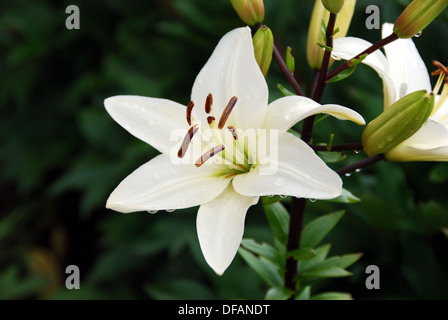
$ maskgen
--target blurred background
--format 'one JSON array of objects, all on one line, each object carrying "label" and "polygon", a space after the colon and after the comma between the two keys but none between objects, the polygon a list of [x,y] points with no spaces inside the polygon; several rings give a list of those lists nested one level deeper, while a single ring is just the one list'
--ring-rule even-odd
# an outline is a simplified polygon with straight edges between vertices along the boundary
[{"label": "blurred background", "polygon": [[[266,286],[238,255],[224,276],[219,277],[207,266],[200,251],[195,230],[196,208],[151,214],[144,212],[125,215],[105,209],[105,200],[119,182],[136,168],[156,155],[157,151],[129,134],[111,119],[104,109],[103,100],[112,95],[131,94],[165,98],[186,104],[195,78],[221,37],[232,29],[243,25],[227,0],[144,0],[52,1],[2,0],[0,11],[0,299],[257,299],[265,297]],[[310,203],[307,207],[306,220],[343,208],[347,210],[343,219],[325,240],[332,244],[331,255],[362,251],[363,257],[349,269],[355,274],[351,277],[323,282],[316,290],[351,292],[355,299],[448,299],[448,163],[393,163],[383,162],[344,178],[344,187],[363,200],[357,204],[344,205],[326,202]],[[266,23],[272,30],[280,48],[292,46],[304,90],[308,89],[312,74],[306,63],[306,35],[314,1],[266,0]],[[364,66],[359,66],[355,74],[345,81],[328,86],[322,101],[341,104],[357,110],[369,121],[382,111],[382,84],[376,73]],[[429,70],[433,70],[432,59],[448,64],[448,14],[447,10],[414,40]],[[349,34],[375,42],[380,38],[380,30],[367,30],[365,8],[373,3],[381,8],[381,22],[394,22],[408,1],[359,0]],[[336,133],[335,143],[360,141],[361,129],[354,125],[327,118],[316,126],[314,142],[326,142],[331,132]],[[245,237],[272,243],[272,235],[260,204],[250,209],[247,217]],[[276,86],[280,83],[289,88],[274,61],[267,77],[271,101],[281,96]],[[365,269],[372,263],[381,269],[381,290],[367,290]],[[81,279],[79,290],[66,290],[66,268],[69,264],[79,266]],[[80,30],[68,30],[65,26],[67,5],[77,5],[80,10]],[[365,156],[348,152],[346,161],[331,166],[338,168]]]}]

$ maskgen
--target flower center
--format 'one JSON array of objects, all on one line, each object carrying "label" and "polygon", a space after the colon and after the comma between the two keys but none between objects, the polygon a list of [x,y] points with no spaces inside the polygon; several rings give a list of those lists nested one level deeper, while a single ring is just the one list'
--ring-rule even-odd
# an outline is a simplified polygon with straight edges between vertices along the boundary
[{"label": "flower center", "polygon": [[232,111],[237,103],[238,99],[235,95],[230,99],[226,107],[223,111],[217,123],[212,107],[213,103],[213,96],[211,93],[206,97],[205,104],[205,112],[207,115],[207,125],[201,127],[198,123],[192,124],[194,120],[192,113],[194,105],[193,101],[189,102],[186,109],[186,118],[187,122],[191,127],[187,132],[178,151],[178,157],[182,159],[185,155],[193,138],[200,128],[202,134],[207,137],[210,142],[209,146],[204,148],[201,140],[201,149],[207,150],[195,161],[195,166],[199,167],[215,156],[219,156],[220,163],[225,164],[228,169],[223,173],[229,178],[235,176],[236,174],[248,172],[252,166],[249,161],[249,157],[245,143],[244,135],[233,125],[225,126]]},{"label": "flower center", "polygon": [[[448,95],[448,68],[441,63],[437,61],[433,61],[433,64],[439,69],[435,71],[430,74],[434,76],[438,75],[439,77],[437,82],[433,90],[433,94],[436,96],[443,84],[443,86],[442,91],[440,95],[440,97],[436,103],[433,110],[434,115],[441,106],[447,99]],[[448,115],[444,116],[447,117]]]}]

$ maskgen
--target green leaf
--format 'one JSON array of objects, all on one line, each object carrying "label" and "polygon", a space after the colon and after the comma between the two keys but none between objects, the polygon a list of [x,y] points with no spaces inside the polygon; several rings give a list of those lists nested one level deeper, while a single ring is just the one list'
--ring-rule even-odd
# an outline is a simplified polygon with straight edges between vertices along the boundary
[{"label": "green leaf", "polygon": [[245,261],[269,286],[274,287],[280,287],[284,284],[281,275],[280,277],[279,268],[271,262],[263,258],[259,258],[257,257],[247,250],[241,247],[238,250],[238,252]]},{"label": "green leaf", "polygon": [[272,231],[274,235],[280,242],[285,243],[287,240],[289,229],[289,220],[290,220],[288,211],[285,208],[282,203],[278,202],[263,207],[268,221]]},{"label": "green leaf", "polygon": [[353,298],[350,293],[334,292],[324,292],[326,293],[322,293],[314,295],[309,299],[313,300],[353,300]]},{"label": "green leaf", "polygon": [[309,300],[311,295],[311,286],[304,286],[300,291],[300,288],[297,294],[295,299],[298,300]]},{"label": "green leaf", "polygon": [[253,253],[263,257],[281,267],[285,259],[281,255],[277,249],[270,245],[265,243],[260,244],[255,241],[252,239],[243,239],[241,243],[242,246]]},{"label": "green leaf", "polygon": [[325,151],[317,151],[317,154],[324,162],[329,163],[336,163],[342,161],[346,159],[346,155],[343,154],[339,152]]},{"label": "green leaf", "polygon": [[301,246],[306,247],[315,247],[334,227],[342,217],[346,211],[342,210],[330,214],[319,217],[307,224],[303,230],[301,240]]},{"label": "green leaf", "polygon": [[346,189],[343,188],[342,190],[342,194],[338,197],[333,199],[327,200],[326,201],[338,203],[358,203],[362,200],[351,193],[351,192]]},{"label": "green leaf", "polygon": [[299,261],[298,268],[299,272],[302,272],[313,267],[317,266],[324,261],[328,254],[331,248],[331,244],[326,244],[321,246],[320,246],[315,249],[316,255],[317,256],[312,259],[308,260],[303,260]]},{"label": "green leaf", "polygon": [[278,202],[279,202],[285,199],[285,197],[284,196],[274,195],[272,196],[262,196],[261,201],[262,199],[262,204],[265,206]]},{"label": "green leaf", "polygon": [[317,266],[303,272],[299,274],[299,278],[307,279],[312,278],[331,278],[346,277],[352,275],[352,273],[348,271],[338,267],[332,266],[322,266],[324,267]]},{"label": "green leaf", "polygon": [[265,297],[265,300],[285,300],[290,298],[292,294],[292,292],[290,289],[283,287],[276,287],[269,289]]},{"label": "green leaf", "polygon": [[351,75],[352,75],[356,68],[356,64],[352,66],[347,68],[328,80],[327,79],[327,83],[334,83],[345,79]]},{"label": "green leaf", "polygon": [[362,253],[355,253],[353,254],[347,254],[339,256],[332,256],[318,264],[319,267],[336,267],[346,269],[360,259],[362,255]]},{"label": "green leaf", "polygon": [[277,87],[281,93],[285,96],[290,96],[295,95],[295,94],[287,89],[282,85],[281,84],[277,84]]},{"label": "green leaf", "polygon": [[445,163],[440,163],[442,164],[435,165],[432,169],[429,174],[429,180],[434,183],[440,184],[446,182],[448,179],[448,165]]},{"label": "green leaf", "polygon": [[288,256],[293,256],[296,260],[300,261],[301,260],[309,260],[315,258],[317,255],[316,251],[309,247],[305,247],[307,248],[302,248],[294,250],[288,252]]}]

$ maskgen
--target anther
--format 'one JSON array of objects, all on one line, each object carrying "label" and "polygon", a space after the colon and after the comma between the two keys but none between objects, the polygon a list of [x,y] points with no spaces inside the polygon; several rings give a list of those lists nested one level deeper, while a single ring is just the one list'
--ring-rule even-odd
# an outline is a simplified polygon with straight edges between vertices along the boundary
[{"label": "anther", "polygon": [[186,112],[186,116],[188,124],[191,126],[191,116],[192,110],[194,106],[194,105],[193,101],[190,101],[187,106]]},{"label": "anther", "polygon": [[233,126],[228,126],[227,128],[231,133],[234,139],[234,140],[238,140],[238,136],[236,130],[237,129]]},{"label": "anther", "polygon": [[435,60],[433,60],[433,65],[440,69],[435,71],[431,74],[434,75],[440,75],[441,72],[446,73],[444,74],[448,76],[448,68],[446,67],[441,63]]},{"label": "anther", "polygon": [[230,100],[228,104],[224,110],[219,121],[218,125],[218,129],[222,129],[224,126],[226,122],[238,99],[236,96],[233,96]]},{"label": "anther", "polygon": [[206,97],[205,107],[205,111],[208,115],[211,111],[211,109],[213,102],[213,96],[211,93]]},{"label": "anther", "polygon": [[211,125],[212,122],[215,121],[215,117],[211,116],[208,116],[207,119],[208,124]]},{"label": "anther", "polygon": [[197,124],[196,124],[190,128],[184,138],[182,142],[181,146],[178,151],[178,156],[179,158],[183,158],[187,151],[190,143],[199,128]]},{"label": "anther", "polygon": [[195,162],[195,166],[198,167],[199,167],[205,163],[208,160],[218,153],[224,150],[225,148],[225,146],[223,145],[219,145],[211,149],[205,153]]}]

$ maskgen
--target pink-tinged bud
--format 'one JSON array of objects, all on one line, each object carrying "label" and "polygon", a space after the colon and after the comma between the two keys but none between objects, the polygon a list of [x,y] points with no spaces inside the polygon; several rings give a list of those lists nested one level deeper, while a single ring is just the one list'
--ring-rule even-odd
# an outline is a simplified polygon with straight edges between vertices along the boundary
[{"label": "pink-tinged bud", "polygon": [[259,23],[263,23],[265,13],[263,0],[230,0],[231,3],[241,20],[249,26],[253,26]]},{"label": "pink-tinged bud", "polygon": [[419,33],[431,23],[448,5],[448,0],[413,0],[398,18],[395,23],[393,31],[400,38],[408,39]]}]

